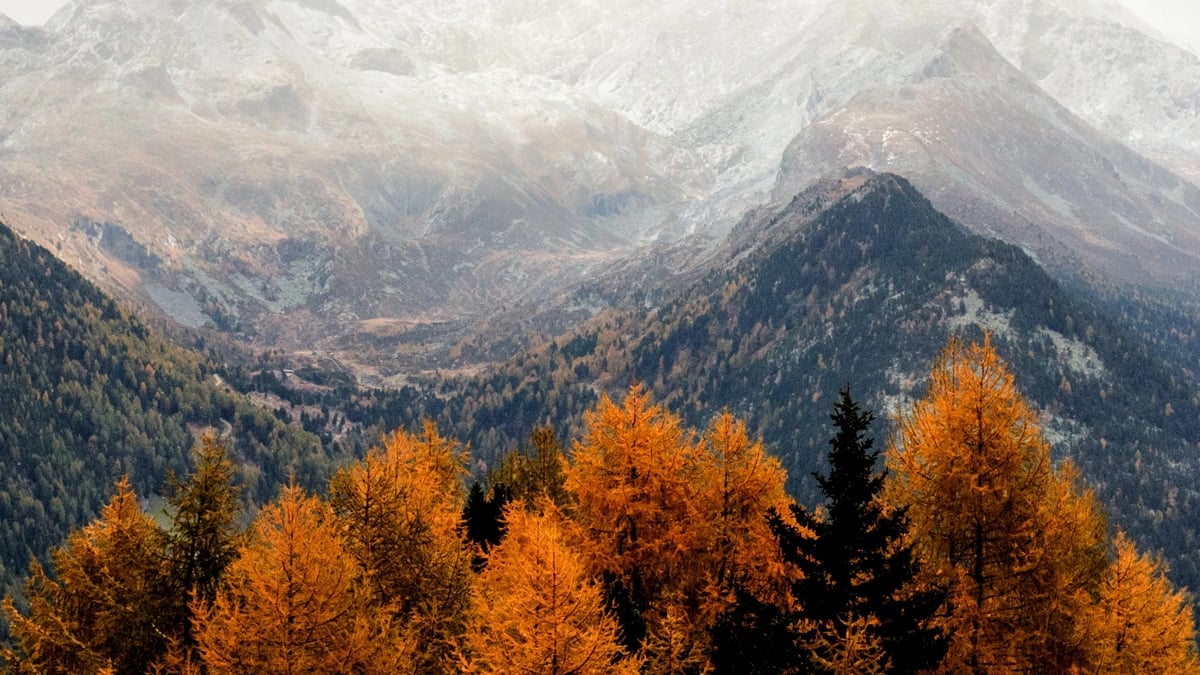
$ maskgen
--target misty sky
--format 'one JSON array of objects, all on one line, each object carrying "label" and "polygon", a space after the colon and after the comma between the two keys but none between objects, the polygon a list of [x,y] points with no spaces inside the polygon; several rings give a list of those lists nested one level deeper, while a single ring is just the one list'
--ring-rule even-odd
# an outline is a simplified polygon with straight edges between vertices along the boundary
[{"label": "misty sky", "polygon": [[1200,54],[1200,4],[1193,0],[1121,0],[1124,4],[1136,14],[1169,37]]},{"label": "misty sky", "polygon": [[28,25],[41,25],[60,7],[65,4],[65,0],[0,0],[0,12],[21,23]]},{"label": "misty sky", "polygon": [[[1200,53],[1200,3],[1195,0],[1119,0],[1149,23],[1174,40]],[[0,11],[16,21],[29,25],[41,25],[67,0],[0,0]]]}]

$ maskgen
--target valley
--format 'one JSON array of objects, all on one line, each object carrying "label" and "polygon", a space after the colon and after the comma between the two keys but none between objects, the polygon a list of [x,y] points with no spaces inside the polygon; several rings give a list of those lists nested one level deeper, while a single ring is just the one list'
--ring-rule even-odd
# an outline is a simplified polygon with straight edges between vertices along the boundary
[{"label": "valley", "polygon": [[331,478],[395,431],[430,423],[468,455],[457,481],[484,481],[548,428],[570,461],[598,407],[636,390],[697,431],[729,411],[780,465],[788,497],[808,508],[822,499],[810,474],[828,470],[829,411],[845,387],[876,417],[872,431],[883,448],[895,437],[947,345],[987,343],[1011,370],[1057,465],[1074,465],[1116,529],[1168,561],[1173,584],[1200,589],[1200,55],[1107,0],[877,0],[533,2],[529,0],[71,0],[42,28],[0,21],[0,475],[0,586],[19,600],[28,567],[97,515],[122,474],[150,509],[194,463],[188,451],[207,428],[228,445],[245,521],[289,484],[325,497]]},{"label": "valley", "polygon": [[476,12],[464,3],[258,0],[204,4],[81,0],[69,3],[44,28],[6,26],[0,35],[0,210],[17,230],[52,250],[110,291],[183,325],[215,328],[259,349],[328,353],[376,381],[444,363],[453,338],[396,350],[372,349],[379,324],[461,336],[503,307],[537,304],[656,243],[686,242],[701,254],[718,243],[749,209],[793,196],[813,181],[854,165],[906,175],[946,213],[975,231],[1020,245],[1061,276],[1082,273],[1154,288],[1196,290],[1200,194],[1192,180],[1200,163],[1200,102],[1193,88],[1200,59],[1155,35],[1111,2],[923,0],[898,13],[890,4],[767,0],[698,12],[685,0],[652,8],[581,1],[537,10],[517,0],[495,0]]}]

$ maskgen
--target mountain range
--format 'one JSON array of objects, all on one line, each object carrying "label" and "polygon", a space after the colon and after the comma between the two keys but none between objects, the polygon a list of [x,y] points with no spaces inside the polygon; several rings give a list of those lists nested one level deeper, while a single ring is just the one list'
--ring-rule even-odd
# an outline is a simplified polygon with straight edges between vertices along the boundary
[{"label": "mountain range", "polygon": [[[950,337],[992,339],[1039,410],[1059,457],[1075,458],[1119,524],[1170,559],[1177,581],[1200,587],[1196,450],[1200,443],[1200,57],[1159,37],[1117,3],[1104,0],[754,0],[743,3],[495,0],[72,0],[42,29],[0,21],[0,213],[20,233],[45,247],[16,242],[3,262],[34,252],[18,288],[38,288],[39,276],[88,289],[30,307],[64,309],[63,325],[86,325],[96,311],[74,296],[93,293],[108,328],[55,338],[71,353],[87,353],[110,334],[135,335],[134,358],[105,366],[123,377],[98,380],[90,364],[55,374],[33,390],[12,379],[7,395],[42,421],[64,412],[69,392],[113,386],[135,412],[80,416],[61,442],[39,441],[59,465],[111,478],[114,469],[84,431],[124,414],[114,438],[132,438],[140,494],[156,493],[166,469],[181,465],[189,430],[210,423],[250,437],[240,457],[257,496],[269,495],[282,471],[299,468],[310,483],[348,450],[333,440],[435,419],[444,431],[471,444],[480,474],[542,423],[574,435],[585,407],[638,381],[695,427],[728,406],[786,462],[797,495],[826,450],[828,406],[846,384],[885,420],[921,392],[930,361]],[[258,387],[257,408],[209,381],[219,366],[171,349],[48,257],[53,254],[157,324],[217,341],[229,338],[253,355],[221,372],[239,388]],[[73,476],[50,467],[21,509],[51,502]],[[75,513],[51,511],[50,538],[83,520],[100,496],[94,489]],[[148,365],[172,376],[182,394],[142,392]],[[181,415],[167,403],[181,397],[221,401]],[[148,440],[159,426],[168,446],[157,460]]]},{"label": "mountain range", "polygon": [[[609,305],[573,328],[526,349],[489,371],[428,384],[424,402],[411,388],[392,393],[380,391],[358,403],[414,425],[424,414],[469,443],[484,468],[523,443],[536,426],[550,423],[570,438],[580,433],[582,414],[601,392],[619,397],[631,383],[640,383],[695,428],[703,428],[723,408],[742,416],[789,471],[789,489],[802,501],[814,498],[809,473],[820,469],[828,447],[828,412],[840,389],[847,386],[881,419],[874,429],[882,446],[895,416],[924,391],[930,365],[949,339],[990,340],[1015,373],[1017,387],[1042,414],[1043,429],[1059,457],[1071,457],[1098,491],[1115,522],[1153,548],[1166,551],[1178,580],[1192,588],[1200,584],[1200,559],[1195,556],[1195,528],[1200,519],[1196,448],[1200,446],[1200,404],[1196,384],[1198,314],[1180,314],[1165,320],[1153,302],[1131,298],[1120,308],[1090,289],[1059,283],[1019,247],[971,233],[944,215],[903,177],[860,170],[815,184],[787,202],[753,211],[697,267],[683,274],[632,268],[572,293],[564,307]],[[1169,346],[1153,333],[1165,325],[1177,336]],[[555,325],[553,309],[533,325]],[[612,289],[639,289],[631,298],[615,295]]]},{"label": "mountain range", "polygon": [[[1018,244],[1059,273],[1089,273],[1124,283],[1193,290],[1200,246],[1200,93],[1200,58],[1152,34],[1116,3],[1084,0],[923,0],[905,3],[765,0],[734,5],[697,2],[405,2],[346,0],[136,1],[70,1],[44,28],[0,27],[0,209],[18,230],[51,248],[104,287],[189,327],[214,326],[259,347],[331,354],[364,377],[379,379],[439,363],[458,336],[504,306],[540,300],[658,242],[690,237],[702,251],[718,243],[745,211],[764,202],[786,200],[814,180],[855,164],[905,174],[943,210],[972,229]],[[415,331],[422,336],[409,355],[368,362],[358,354]]]}]

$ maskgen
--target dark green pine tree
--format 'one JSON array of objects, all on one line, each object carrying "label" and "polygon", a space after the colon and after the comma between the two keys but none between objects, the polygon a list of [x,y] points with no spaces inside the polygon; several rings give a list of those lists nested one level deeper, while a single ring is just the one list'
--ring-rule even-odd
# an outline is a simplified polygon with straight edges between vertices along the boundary
[{"label": "dark green pine tree", "polygon": [[[890,661],[892,673],[912,673],[937,665],[947,649],[947,638],[927,623],[946,598],[944,589],[915,589],[914,580],[919,570],[911,548],[903,543],[908,526],[905,508],[886,509],[879,498],[887,473],[874,471],[879,454],[866,432],[874,417],[870,411],[862,411],[844,388],[831,416],[837,432],[830,442],[828,476],[813,473],[826,500],[823,518],[795,504],[791,507],[797,523],[816,534],[808,538],[773,513],[771,521],[784,559],[804,574],[791,588],[801,608],[794,619],[807,619],[812,631],[831,627],[837,636],[843,635],[846,617],[874,618],[877,622],[869,629]],[[812,632],[796,636],[800,644],[812,644],[816,635]]]},{"label": "dark green pine tree", "polygon": [[[506,485],[500,484],[493,486],[490,496],[479,482],[475,482],[469,493],[462,515],[463,529],[467,539],[478,546],[481,552],[486,554],[491,548],[502,541],[506,532],[506,528],[503,518],[504,509],[512,499],[510,490]],[[481,571],[486,565],[486,558],[477,554],[472,561],[476,571]]]},{"label": "dark green pine tree", "polygon": [[176,629],[186,645],[191,643],[191,619],[186,604],[191,597],[206,603],[211,602],[227,567],[236,558],[239,538],[240,489],[234,483],[235,468],[228,456],[226,447],[211,431],[203,435],[196,449],[195,467],[190,476],[183,482],[171,478],[173,493],[168,500],[173,510],[172,525],[169,535],[168,556],[174,595],[179,603]]},{"label": "dark green pine tree", "polygon": [[715,675],[775,675],[783,673],[809,672],[811,667],[804,651],[798,647],[789,614],[775,605],[763,602],[744,589],[738,588],[732,605],[721,614],[710,630],[712,646],[710,659]]}]

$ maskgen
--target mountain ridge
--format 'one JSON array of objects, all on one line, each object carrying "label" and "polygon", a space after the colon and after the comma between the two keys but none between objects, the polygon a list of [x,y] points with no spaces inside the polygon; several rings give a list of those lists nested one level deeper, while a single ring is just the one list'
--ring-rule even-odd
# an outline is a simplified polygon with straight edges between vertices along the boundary
[{"label": "mountain ridge", "polygon": [[[986,42],[1013,65],[996,87],[1042,87],[1090,127],[1085,145],[1100,143],[1111,156],[1115,137],[1186,175],[1199,115],[1184,86],[1197,63],[1141,30],[1111,3],[927,0],[899,12],[888,3],[776,2],[710,8],[685,0],[654,6],[581,2],[548,6],[518,1],[389,3],[297,1],[122,3],[70,2],[42,29],[4,29],[0,59],[0,207],[23,233],[56,250],[95,280],[187,324],[210,323],[263,347],[322,352],[348,361],[376,344],[375,326],[479,325],[497,308],[546,296],[646,244],[694,235],[711,247],[750,209],[768,200],[789,143],[873,92],[896,92],[911,81],[914,67],[948,67],[932,37],[947,23],[980,26],[979,54],[954,57],[996,59]],[[146,270],[117,257],[72,225],[81,218],[118,226],[162,263]],[[1138,77],[1111,78],[1101,100],[1077,86],[1103,64],[1105,74],[1136,70]],[[1117,201],[1146,201],[1141,187],[1110,181],[1102,186]],[[1042,229],[1084,227],[1087,215],[1054,214]],[[1168,206],[1137,212],[1170,215],[1169,228],[1188,225]],[[1174,160],[1162,154],[1164,134],[1180,139]],[[804,174],[813,177],[844,168],[820,163]],[[402,360],[383,367],[385,377],[415,365]],[[971,138],[941,152],[973,153]],[[438,342],[418,360],[428,362],[446,351]],[[996,229],[1018,244],[1030,231]],[[1184,179],[1162,174],[1153,186]]]},{"label": "mountain ridge", "polygon": [[[977,230],[998,235],[1049,260],[1080,256],[1089,267],[1132,283],[1140,281],[1167,287],[1192,281],[1200,249],[1200,188],[1091,131],[1083,122],[1046,96],[992,49],[981,32],[969,26],[951,32],[940,55],[917,70],[911,83],[890,91],[866,93],[796,137],[786,153],[775,192],[776,198],[796,191],[818,176],[850,163],[895,170],[912,177],[947,213]],[[1144,262],[1150,258],[1171,262],[1150,269]]]},{"label": "mountain ridge", "polygon": [[324,484],[335,451],[332,442],[328,451],[314,435],[286,424],[233,390],[221,376],[222,369],[202,354],[167,342],[107,295],[45,249],[19,237],[0,222],[0,396],[5,413],[0,422],[0,562],[0,594],[23,598],[20,580],[33,557],[45,562],[51,548],[61,544],[68,532],[93,519],[108,498],[112,485],[124,474],[143,496],[166,494],[168,474],[185,475],[195,434],[211,426],[226,433],[247,499],[264,500],[272,497],[288,475],[311,487]]},{"label": "mountain ridge", "polygon": [[[437,404],[424,410],[457,437],[470,440],[485,467],[508,448],[519,446],[535,425],[552,423],[569,438],[578,432],[579,415],[601,392],[616,395],[637,381],[691,425],[702,426],[723,407],[744,419],[796,478],[818,468],[826,440],[823,427],[827,404],[849,382],[857,398],[886,418],[920,392],[931,362],[949,338],[980,339],[985,331],[1016,373],[1017,385],[1040,413],[1058,456],[1071,456],[1098,490],[1116,521],[1150,545],[1166,550],[1178,579],[1192,586],[1200,577],[1200,562],[1183,543],[1200,517],[1200,492],[1195,492],[1191,457],[1199,440],[1200,402],[1194,396],[1195,375],[1101,309],[1091,298],[1060,286],[1018,247],[974,235],[941,214],[904,178],[856,171],[845,177],[823,182],[790,201],[748,217],[712,257],[708,269],[680,284],[677,279],[649,280],[633,304],[604,308],[572,329],[526,349],[491,369],[438,386]],[[1166,476],[1163,486],[1153,484],[1153,476]]]}]

